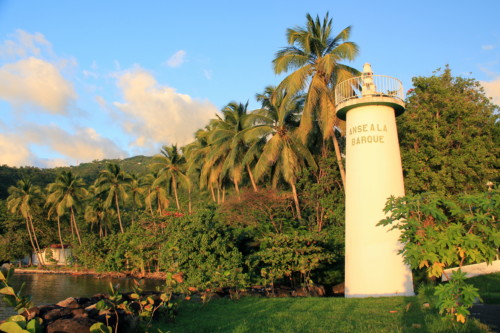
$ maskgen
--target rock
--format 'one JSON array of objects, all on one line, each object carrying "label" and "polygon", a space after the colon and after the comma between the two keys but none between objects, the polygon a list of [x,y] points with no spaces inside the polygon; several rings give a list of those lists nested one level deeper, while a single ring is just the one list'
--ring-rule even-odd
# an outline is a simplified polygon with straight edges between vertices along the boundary
[{"label": "rock", "polygon": [[72,308],[78,308],[79,306],[78,302],[75,298],[71,297],[70,297],[66,299],[57,303],[56,305],[63,307]]},{"label": "rock", "polygon": [[90,331],[90,327],[98,321],[87,317],[78,317],[80,318],[64,319],[59,319],[47,325],[46,330],[47,333],[87,333]]},{"label": "rock", "polygon": [[319,297],[325,296],[325,290],[324,286],[320,285],[314,285],[309,287],[309,292],[310,296]]},{"label": "rock", "polygon": [[79,308],[77,309],[75,309],[71,310],[71,315],[72,313],[73,318],[83,317],[87,317],[89,316],[88,312],[85,311],[85,309]]},{"label": "rock", "polygon": [[70,308],[55,308],[42,315],[41,314],[41,318],[48,321],[54,321],[58,319],[65,318],[70,318],[73,316],[72,313],[72,309]]},{"label": "rock", "polygon": [[334,295],[338,295],[346,293],[345,292],[345,282],[338,284],[334,286],[333,286],[332,290]]}]

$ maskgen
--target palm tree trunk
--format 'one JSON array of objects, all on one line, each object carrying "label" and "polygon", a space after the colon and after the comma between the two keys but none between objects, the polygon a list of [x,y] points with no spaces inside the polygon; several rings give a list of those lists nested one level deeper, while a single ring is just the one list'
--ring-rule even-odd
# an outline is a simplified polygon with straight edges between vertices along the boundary
[{"label": "palm tree trunk", "polygon": [[150,211],[151,216],[153,217],[154,215],[153,208],[152,210],[151,196],[151,192],[148,188],[148,195],[146,199],[146,204]]},{"label": "palm tree trunk", "polygon": [[70,219],[72,222],[74,226],[76,233],[78,239],[79,245],[82,245],[81,239],[80,237],[79,230],[76,223],[76,220],[74,212],[73,207],[70,207],[70,210],[71,214]]},{"label": "palm tree trunk", "polygon": [[[32,216],[28,216],[31,227],[33,237],[36,247],[41,254],[41,251],[36,235],[32,218],[30,217]],[[42,265],[45,265],[43,264],[45,263],[41,262]]]},{"label": "palm tree trunk", "polygon": [[60,218],[58,214],[57,217],[58,234],[59,238],[61,247],[61,250],[63,254],[64,258],[64,262],[66,262],[66,257],[64,249],[64,246],[62,238],[60,222]]},{"label": "palm tree trunk", "polygon": [[337,162],[341,176],[343,187],[345,191],[346,182],[346,178],[345,171],[342,160],[339,146],[337,138],[335,132],[335,128],[332,137],[333,143],[334,145]]},{"label": "palm tree trunk", "polygon": [[296,207],[297,212],[297,216],[299,220],[302,218],[300,209],[298,197],[295,185],[294,183],[290,183],[290,184],[292,188],[293,197]]},{"label": "palm tree trunk", "polygon": [[[37,248],[34,242],[32,235],[29,219],[30,218],[26,217],[26,226],[33,249],[38,258],[39,264],[42,265],[42,259],[38,249]],[[30,262],[31,260],[31,255],[30,257]]]},{"label": "palm tree trunk", "polygon": [[209,186],[212,197],[213,202],[214,202],[215,204],[216,200],[214,189],[211,183]]},{"label": "palm tree trunk", "polygon": [[119,206],[118,197],[115,191],[115,203],[117,210],[118,219],[121,233],[124,233],[124,229],[123,228],[121,218]]},{"label": "palm tree trunk", "polygon": [[176,202],[177,208],[179,210],[180,210],[180,206],[178,198],[177,189],[177,184],[176,180],[174,176],[172,176],[172,185]]},{"label": "palm tree trunk", "polygon": [[235,188],[238,198],[239,201],[241,201],[240,193],[239,189],[238,182],[234,181],[234,184]]},{"label": "palm tree trunk", "polygon": [[192,213],[192,209],[191,194],[191,187],[189,187],[188,190],[188,213],[190,214]]},{"label": "palm tree trunk", "polygon": [[247,165],[247,171],[249,175],[254,191],[255,192],[259,191],[258,190],[258,188],[255,182],[253,175],[253,173],[252,173],[250,168],[248,164]]}]

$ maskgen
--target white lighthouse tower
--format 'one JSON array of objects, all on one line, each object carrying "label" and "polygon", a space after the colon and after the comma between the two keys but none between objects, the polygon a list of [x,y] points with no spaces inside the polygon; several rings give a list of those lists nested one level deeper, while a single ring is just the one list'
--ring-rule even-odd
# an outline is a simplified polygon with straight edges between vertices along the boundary
[{"label": "white lighthouse tower", "polygon": [[404,97],[402,83],[395,78],[379,75],[373,75],[370,64],[364,64],[362,76],[340,82],[335,89],[337,116],[346,121],[346,244],[345,271],[345,297],[405,296],[414,295],[411,270],[403,262],[403,258],[398,252],[402,247],[398,240],[400,233],[387,227],[376,226],[379,221],[385,218],[383,209],[389,196],[404,196],[404,187],[400,152],[396,124],[396,117],[404,112]]}]

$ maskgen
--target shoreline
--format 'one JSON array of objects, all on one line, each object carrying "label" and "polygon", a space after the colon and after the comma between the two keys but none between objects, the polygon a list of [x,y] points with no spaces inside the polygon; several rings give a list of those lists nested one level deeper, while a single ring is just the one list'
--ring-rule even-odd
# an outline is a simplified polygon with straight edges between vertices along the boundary
[{"label": "shoreline", "polygon": [[124,278],[143,279],[147,279],[160,280],[165,279],[165,274],[161,272],[141,274],[142,273],[122,272],[98,272],[91,270],[83,270],[67,269],[69,270],[61,269],[63,270],[58,269],[54,270],[54,269],[25,268],[20,268],[14,267],[15,273],[18,274],[55,274],[68,275],[83,276],[83,275],[96,277],[97,278],[107,277],[114,278]]}]

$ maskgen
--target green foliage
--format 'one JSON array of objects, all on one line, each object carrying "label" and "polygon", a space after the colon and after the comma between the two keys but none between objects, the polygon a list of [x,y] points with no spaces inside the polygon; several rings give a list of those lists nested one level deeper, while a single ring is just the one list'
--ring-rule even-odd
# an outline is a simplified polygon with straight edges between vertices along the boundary
[{"label": "green foliage", "polygon": [[297,222],[294,218],[292,208],[293,204],[293,200],[290,195],[281,193],[268,189],[261,189],[257,192],[250,190],[242,191],[240,198],[233,198],[228,200],[220,206],[218,212],[220,217],[223,222],[235,228],[242,228],[254,235],[258,237],[274,233],[282,233],[292,230],[298,226]]},{"label": "green foliage", "polygon": [[401,242],[406,245],[401,251],[407,263],[414,269],[426,267],[429,276],[440,277],[444,268],[485,261],[490,262],[494,259],[500,244],[500,228],[497,218],[500,213],[500,191],[496,191],[473,195],[461,195],[454,198],[445,198],[440,195],[428,193],[397,198],[391,197],[388,201],[384,211],[389,214],[387,218],[381,221],[380,225],[393,224],[393,228],[401,230]]},{"label": "green foliage", "polygon": [[289,280],[293,288],[294,287],[300,286],[309,287],[313,285],[311,278],[312,271],[320,267],[333,261],[332,253],[326,250],[326,246],[323,240],[325,236],[317,233],[305,232],[293,232],[288,234],[278,234],[265,237],[261,240],[260,250],[253,255],[251,259],[254,265],[260,268],[260,272],[264,283],[273,285],[280,280]]},{"label": "green foliage", "polygon": [[[480,262],[491,262],[496,256],[500,243],[500,227],[498,221],[498,217],[500,213],[500,191],[495,191],[473,195],[462,195],[452,198],[446,198],[440,195],[429,193],[398,198],[390,197],[384,210],[389,216],[378,224],[387,225],[392,224],[394,229],[399,229],[401,233],[400,241],[405,245],[401,252],[406,263],[415,269],[425,268],[429,277],[440,277],[444,272],[444,268]],[[468,307],[472,306],[472,302],[477,296],[477,290],[463,281],[462,273],[454,273],[448,284],[444,286],[439,286],[436,290],[440,312],[455,315],[457,321],[464,322]]]},{"label": "green foliage", "polygon": [[243,256],[235,245],[235,236],[230,228],[215,220],[213,210],[206,210],[200,213],[179,219],[173,223],[168,224],[166,231],[168,235],[168,243],[161,249],[160,258],[160,267],[166,271],[177,272],[182,272],[187,286],[201,290],[204,299],[217,288],[229,287],[235,290],[246,285],[247,277],[243,270]]},{"label": "green foliage", "polygon": [[[16,311],[20,314],[25,312],[29,318],[30,314],[29,310],[32,306],[31,297],[22,295],[22,291],[24,284],[21,286],[17,292],[10,286],[9,281],[12,277],[14,273],[14,269],[12,268],[7,271],[7,276],[0,270],[0,287],[1,285],[0,294],[3,295],[3,300],[9,305],[14,307]],[[42,332],[42,319],[38,317],[35,317],[28,321],[23,315],[15,315],[8,318],[5,322],[0,324],[0,331],[10,333],[23,332],[34,333],[38,333]]]},{"label": "green foliage", "polygon": [[465,323],[466,318],[470,313],[468,309],[472,306],[477,299],[480,299],[478,291],[479,290],[472,285],[465,282],[466,274],[460,270],[453,271],[450,279],[448,283],[439,285],[436,288],[435,294],[438,300],[436,305],[440,313],[452,318],[459,322]]},{"label": "green foliage", "polygon": [[498,107],[489,100],[479,82],[471,78],[453,77],[450,68],[446,67],[443,71],[437,70],[433,76],[413,78],[414,89],[409,90],[405,114],[397,120],[406,190],[410,193],[437,192],[450,195],[465,192],[485,190],[487,181],[499,182],[499,146],[494,143],[494,130],[498,131]]},{"label": "green foliage", "polygon": [[318,171],[310,168],[303,171],[300,177],[298,188],[301,194],[301,202],[303,202],[304,212],[304,219],[308,221],[307,229],[320,231],[325,227],[331,226],[343,228],[345,217],[345,199],[339,169],[331,151],[325,156],[318,156]]}]

